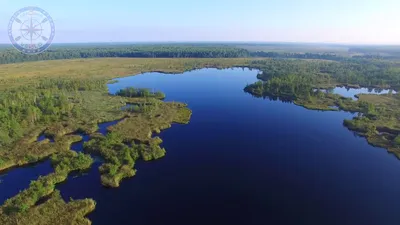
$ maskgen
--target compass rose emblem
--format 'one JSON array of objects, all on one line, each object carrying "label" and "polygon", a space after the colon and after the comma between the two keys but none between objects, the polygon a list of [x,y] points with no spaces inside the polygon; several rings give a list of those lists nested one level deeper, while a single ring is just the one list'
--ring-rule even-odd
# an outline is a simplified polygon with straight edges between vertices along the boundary
[{"label": "compass rose emblem", "polygon": [[42,52],[46,50],[51,44],[55,35],[55,28],[54,23],[52,19],[48,13],[42,9],[38,7],[26,7],[21,9],[14,14],[10,20],[8,28],[8,33],[10,40],[12,44],[15,48],[23,53],[28,54],[37,54]]}]

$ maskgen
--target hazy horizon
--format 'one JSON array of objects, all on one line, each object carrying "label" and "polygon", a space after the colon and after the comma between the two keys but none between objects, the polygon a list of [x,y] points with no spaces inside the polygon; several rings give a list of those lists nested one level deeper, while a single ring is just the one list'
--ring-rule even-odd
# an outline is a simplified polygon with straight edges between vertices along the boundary
[{"label": "hazy horizon", "polygon": [[[108,44],[110,45],[115,44],[119,45],[126,44],[204,44],[245,44],[276,45],[312,45],[325,46],[323,45],[331,46],[335,46],[339,47],[341,46],[345,47],[352,46],[370,46],[393,47],[400,47],[400,43],[398,44],[388,44],[370,43],[372,44],[364,43],[366,44],[360,43],[338,43],[316,42],[297,42],[295,41],[291,42],[269,41],[263,41],[265,42],[257,41],[204,41],[198,40],[200,41],[132,41],[110,42],[69,42],[53,42],[52,45],[61,45],[65,44],[67,45],[72,44],[70,45],[77,44]],[[12,48],[12,44],[9,42],[0,42],[0,45],[8,45]]]},{"label": "hazy horizon", "polygon": [[334,1],[322,0],[285,0],[281,1],[275,0],[268,1],[258,0],[239,1],[217,0],[204,0],[196,2],[190,2],[182,0],[173,0],[166,2],[160,0],[134,1],[121,0],[117,3],[110,1],[97,1],[89,0],[82,2],[75,0],[64,2],[55,2],[48,0],[22,0],[15,2],[8,0],[0,0],[0,43],[5,44],[10,43],[7,31],[9,21],[13,14],[21,8],[33,5],[41,7],[51,15],[55,23],[56,29],[56,35],[53,43],[97,43],[140,42],[252,42],[275,43],[301,43],[359,45],[400,45],[400,29],[395,26],[400,17],[396,10],[400,7],[400,2],[393,0],[355,0],[351,1],[341,0]]}]

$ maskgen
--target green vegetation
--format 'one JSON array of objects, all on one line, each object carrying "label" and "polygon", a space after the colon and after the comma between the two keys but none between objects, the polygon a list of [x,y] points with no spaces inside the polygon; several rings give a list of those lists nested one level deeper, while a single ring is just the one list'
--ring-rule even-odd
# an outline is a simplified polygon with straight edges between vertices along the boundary
[{"label": "green vegetation", "polygon": [[191,114],[191,110],[187,109],[185,104],[170,102],[165,102],[155,99],[146,99],[146,103],[140,103],[141,100],[131,98],[130,105],[138,101],[141,106],[137,106],[140,110],[134,110],[123,120],[117,124],[108,128],[110,132],[107,136],[98,135],[94,135],[90,141],[84,144],[85,150],[91,153],[97,154],[103,157],[106,162],[99,168],[102,175],[101,180],[103,185],[110,187],[118,187],[122,179],[134,176],[136,172],[133,168],[136,160],[140,157],[146,161],[155,160],[165,156],[166,150],[160,147],[162,140],[158,137],[152,138],[153,132],[159,133],[163,129],[169,128],[172,123],[181,123],[185,124],[189,122]]},{"label": "green vegetation", "polygon": [[393,46],[388,45],[384,46],[350,46],[349,50],[348,50],[350,54],[355,55],[355,57],[372,58],[393,59],[399,59],[400,57],[400,47],[398,46]]},{"label": "green vegetation", "polygon": [[[325,56],[324,60],[258,59],[241,58],[219,59],[153,59],[110,58],[94,59],[58,60],[0,65],[0,161],[0,170],[36,162],[51,157],[55,172],[40,178],[19,194],[7,200],[0,210],[0,224],[87,224],[91,222],[83,217],[95,208],[95,203],[91,199],[64,202],[55,188],[56,184],[63,182],[71,171],[88,169],[92,163],[92,159],[87,155],[76,153],[70,150],[70,144],[80,141],[81,137],[73,134],[78,132],[90,134],[91,140],[84,145],[86,152],[102,156],[106,162],[99,168],[103,185],[110,187],[118,187],[123,179],[134,176],[136,172],[134,165],[137,160],[154,160],[165,156],[166,152],[160,145],[162,140],[154,135],[176,123],[187,124],[192,114],[185,103],[163,102],[164,94],[143,89],[129,88],[121,90],[115,95],[109,95],[105,84],[113,78],[153,71],[176,73],[202,68],[226,68],[239,66],[259,69],[263,72],[258,76],[262,81],[247,86],[244,90],[260,97],[278,98],[285,101],[290,101],[310,109],[327,110],[344,110],[360,113],[352,120],[344,121],[345,126],[363,136],[373,145],[384,147],[400,156],[400,125],[398,121],[400,117],[400,95],[391,94],[379,96],[360,95],[358,101],[332,94],[329,90],[337,85],[388,88],[398,89],[400,85],[398,64],[389,61],[342,58],[327,54],[314,53],[290,56],[294,58],[320,59]],[[227,54],[231,57],[240,57],[243,52],[226,48],[217,49],[214,53],[206,52],[207,47],[201,46],[202,50],[180,46],[162,49],[152,45],[151,49],[128,50],[120,55],[113,55],[114,48],[87,50],[80,50],[64,47],[44,54],[21,59],[9,52],[0,58],[8,62],[46,59],[117,56],[125,57],[132,56],[137,57],[140,51],[148,52],[146,57],[216,57]],[[105,136],[97,133],[98,123],[121,119],[121,121],[108,129],[109,134]],[[48,139],[38,142],[37,138],[44,134]],[[265,53],[257,53],[252,56],[261,56]],[[273,58],[279,58],[283,55],[279,54]]]},{"label": "green vegetation", "polygon": [[[50,83],[40,84],[41,87],[46,86],[46,90],[35,86],[22,88],[4,92],[4,98],[0,98],[1,105],[0,112],[3,122],[0,126],[0,133],[2,138],[0,141],[0,158],[3,163],[0,166],[0,170],[6,169],[13,166],[26,164],[36,162],[57,152],[67,151],[72,143],[80,140],[80,136],[67,135],[67,134],[80,131],[91,133],[97,130],[97,123],[115,120],[123,117],[124,113],[119,110],[125,103],[121,97],[112,97],[105,93],[106,89],[104,83],[102,89],[95,91],[77,86],[75,90],[70,87],[65,87],[60,84],[71,83],[69,80]],[[54,138],[55,142],[46,141],[38,142],[35,140],[43,133]],[[87,86],[85,82],[79,84]]]},{"label": "green vegetation", "polygon": [[364,102],[364,106],[358,110],[363,114],[350,120],[345,120],[343,125],[356,132],[360,135],[366,137],[369,143],[375,146],[388,149],[388,151],[393,153],[400,158],[400,147],[398,143],[398,137],[400,133],[400,124],[398,120],[400,117],[399,105],[400,107],[400,97],[398,94],[394,95],[359,95],[359,101]]},{"label": "green vegetation", "polygon": [[[1,92],[0,97],[0,170],[36,162],[63,150],[68,150],[71,143],[76,141],[76,137],[67,134],[78,132],[92,133],[96,131],[98,123],[117,120],[125,117],[133,112],[129,110],[121,111],[120,109],[128,103],[142,103],[135,113],[149,113],[159,108],[163,108],[162,104],[142,104],[145,99],[116,96],[110,96],[107,91],[106,84],[111,78],[126,75],[131,73],[136,74],[147,71],[163,70],[173,73],[204,67],[212,67],[223,68],[245,64],[248,59],[107,59],[87,59],[83,60],[37,62],[33,63],[0,65],[0,88]],[[36,142],[37,137],[44,132],[47,136],[55,138],[54,143],[48,141]],[[170,127],[167,123],[162,126]],[[147,134],[150,129],[145,129]],[[116,73],[117,69],[121,73]]]},{"label": "green vegetation", "polygon": [[120,183],[122,179],[132,177],[136,174],[136,170],[134,169],[135,161],[141,158],[146,161],[158,159],[165,156],[166,151],[159,146],[162,142],[160,138],[156,138],[148,144],[137,144],[134,142],[127,144],[124,142],[122,137],[118,133],[112,132],[105,136],[99,135],[92,136],[92,139],[84,144],[85,151],[102,156],[105,160],[105,163],[99,167],[101,175],[101,180],[103,185],[109,187],[119,187]]},{"label": "green vegetation", "polygon": [[147,72],[161,71],[167,73],[180,73],[196,69],[205,68],[219,68],[221,69],[244,65],[248,65],[250,59],[246,58],[233,58],[227,59],[221,58],[209,59],[211,58],[191,59],[186,58],[174,59],[170,58],[166,59],[142,58],[98,58],[96,59],[53,60],[49,61],[30,62],[17,64],[0,64],[0,90],[14,89],[19,86],[24,87],[40,85],[41,83],[66,82],[82,88],[87,86],[100,85],[105,88],[104,84],[114,78],[134,75]]},{"label": "green vegetation", "polygon": [[346,98],[331,92],[332,88],[338,86],[391,88],[398,89],[400,82],[400,72],[393,63],[385,61],[369,61],[369,63],[353,62],[305,61],[299,60],[258,60],[251,63],[252,66],[258,68],[263,72],[257,76],[263,80],[246,86],[244,90],[258,97],[265,97],[293,102],[308,109],[319,110],[331,110],[329,111],[342,110],[352,112],[359,112],[358,116],[350,120],[345,120],[344,125],[349,129],[366,138],[370,144],[387,149],[395,154],[400,158],[400,147],[399,145],[400,123],[397,118],[400,118],[400,95],[391,93],[384,95],[367,95],[363,94],[358,96],[359,100],[354,102],[351,98]]},{"label": "green vegetation", "polygon": [[[157,139],[151,140],[151,133],[170,127],[172,123],[188,123],[191,113],[183,103],[165,103],[156,99],[166,98],[162,92],[151,92],[146,89],[127,88],[118,92],[116,96],[108,95],[105,85],[108,80],[84,79],[80,78],[59,79],[49,78],[35,83],[30,87],[21,87],[17,86],[12,90],[6,91],[3,99],[4,120],[14,125],[2,128],[4,139],[0,141],[4,150],[0,151],[1,169],[6,169],[14,166],[37,162],[56,153],[60,153],[60,159],[52,158],[61,162],[56,171],[65,169],[65,165],[69,164],[67,156],[63,152],[68,152],[70,144],[80,140],[80,136],[67,135],[76,132],[94,133],[97,129],[97,123],[115,120],[126,117],[126,119],[113,129],[112,133],[119,134],[124,141],[131,141],[136,140],[145,144],[133,145],[129,148],[121,143],[117,144],[107,145],[108,137],[104,143],[100,137],[91,141],[100,142],[94,145],[104,146],[98,149],[87,147],[90,152],[97,153],[103,156],[107,162],[100,169],[102,173],[102,181],[105,186],[117,187],[123,178],[134,176],[136,170],[133,170],[134,162],[139,155],[145,160],[157,159],[165,155],[165,150],[158,146],[162,142]],[[40,142],[36,141],[37,137],[43,133],[54,138],[54,143],[47,140]],[[119,109],[128,103],[137,105],[132,109],[123,111]],[[111,151],[124,152],[123,156],[115,152],[111,155]],[[131,155],[129,160],[127,155],[129,151]],[[195,66],[197,61],[192,60]],[[133,125],[137,128],[128,127]],[[23,90],[23,94],[18,93]]]},{"label": "green vegetation", "polygon": [[33,61],[69,59],[98,58],[108,58],[112,57],[131,58],[233,58],[256,57],[279,58],[312,59],[317,59],[343,61],[350,59],[389,59],[391,60],[400,58],[400,50],[399,46],[357,46],[345,45],[323,44],[288,43],[196,43],[151,44],[108,44],[54,44],[45,52],[38,55],[29,55],[21,54],[10,45],[4,45],[0,46],[0,64],[4,64]]},{"label": "green vegetation", "polygon": [[68,151],[71,144],[81,140],[81,136],[67,135],[57,138],[55,143],[51,142],[48,139],[44,141],[40,142],[35,141],[37,137],[41,132],[41,130],[37,130],[32,132],[32,134],[28,134],[20,140],[19,140],[9,149],[0,151],[0,155],[2,162],[0,169],[3,170],[15,166],[20,166],[37,162],[41,160],[50,156],[55,153]]},{"label": "green vegetation", "polygon": [[132,148],[123,143],[123,139],[117,134],[112,132],[105,136],[101,135],[97,135],[93,136],[89,142],[84,143],[85,151],[102,156],[105,160],[107,162],[100,166],[101,179],[103,186],[114,187],[118,187],[122,179],[135,176],[136,170],[133,169],[135,161],[139,158],[139,150],[136,145],[132,145]]},{"label": "green vegetation", "polygon": [[161,92],[151,92],[149,89],[141,88],[127,87],[127,88],[119,90],[116,94],[116,95],[126,97],[131,97],[129,98],[136,97],[155,98],[159,99],[163,99],[165,98],[165,94]]},{"label": "green vegetation", "polygon": [[[235,43],[227,44],[209,43],[211,44],[191,43],[182,43],[180,44],[117,44],[111,45],[107,44],[89,45],[54,45],[47,51],[39,55],[24,55],[13,49],[13,47],[0,49],[0,64],[34,61],[68,59],[93,58],[108,58],[112,57],[131,58],[233,58],[256,57],[281,58],[321,59],[336,60],[342,60],[349,56],[347,52],[349,47],[329,46],[322,47],[315,51],[315,46],[300,46],[294,49],[293,45],[285,46],[262,44],[248,44],[244,45]],[[287,51],[288,47],[293,51]]]},{"label": "green vegetation", "polygon": [[110,57],[141,58],[233,58],[248,57],[249,55],[248,50],[221,45],[139,45],[102,45],[95,48],[92,46],[69,46],[53,47],[43,53],[36,55],[30,55],[22,54],[12,48],[0,50],[0,64],[46,60],[69,59],[87,58]]},{"label": "green vegetation", "polygon": [[397,64],[393,62],[378,60],[349,60],[341,62],[328,61],[324,60],[302,60],[275,59],[271,60],[255,60],[250,63],[250,66],[262,70],[262,73],[258,75],[258,78],[265,81],[275,78],[284,78],[291,75],[300,76],[303,82],[313,86],[316,88],[323,88],[334,87],[338,85],[346,86],[387,88],[391,87],[395,89],[399,87],[400,83],[399,68]]},{"label": "green vegetation", "polygon": [[109,128],[110,132],[116,133],[120,135],[124,142],[130,143],[133,141],[138,141],[144,143],[151,143],[152,139],[151,137],[153,132],[158,133],[162,130],[170,127],[172,123],[177,123],[186,124],[190,121],[191,112],[186,106],[186,104],[173,102],[164,102],[154,99],[153,99],[142,106],[140,111],[145,113],[136,113],[131,115],[116,125]]},{"label": "green vegetation", "polygon": [[68,152],[63,152],[58,154],[54,154],[51,158],[51,161],[55,169],[55,172],[59,174],[67,174],[72,171],[79,170],[84,170],[90,168],[93,162],[93,159],[89,156],[82,153],[78,153],[73,151],[66,151]]},{"label": "green vegetation", "polygon": [[33,207],[29,209],[24,212],[18,213],[14,213],[10,215],[0,214],[0,224],[5,225],[42,225],[65,224],[90,225],[91,221],[85,218],[86,215],[95,210],[96,203],[90,199],[77,200],[73,200],[67,203],[61,198],[59,191],[55,191],[48,196],[46,202]]},{"label": "green vegetation", "polygon": [[[0,209],[0,222],[5,225],[12,224],[50,224],[56,221],[62,222],[62,224],[66,224],[70,221],[76,220],[76,224],[88,224],[91,222],[83,217],[95,209],[95,202],[89,199],[69,202],[65,203],[60,196],[58,192],[55,192],[55,185],[66,180],[70,172],[88,169],[92,165],[93,161],[89,155],[79,154],[73,151],[67,151],[65,152],[53,155],[52,160],[55,172],[31,182],[29,187],[15,196],[7,200]],[[38,202],[42,199],[46,200],[38,205]],[[67,213],[70,217],[66,217],[61,213]],[[70,210],[67,212],[63,210]]]},{"label": "green vegetation", "polygon": [[[0,170],[36,162],[51,157],[55,172],[33,181],[27,189],[7,200],[0,209],[0,224],[87,224],[91,223],[84,216],[95,209],[95,203],[91,199],[64,202],[55,189],[56,184],[65,181],[71,171],[88,169],[93,162],[89,156],[69,150],[72,143],[81,141],[81,137],[73,134],[77,132],[91,134],[92,140],[85,145],[87,151],[104,157],[107,162],[100,167],[103,185],[117,187],[121,180],[135,175],[134,164],[137,159],[152,160],[165,156],[165,150],[159,146],[162,141],[158,138],[151,138],[151,132],[156,132],[169,127],[175,122],[188,123],[191,113],[185,104],[162,102],[156,98],[163,98],[160,93],[148,93],[140,89],[138,97],[128,96],[109,95],[106,85],[110,78],[147,71],[160,70],[175,73],[202,67],[211,67],[224,68],[243,63],[246,59],[221,59],[214,62],[208,59],[183,59],[179,60],[167,59],[112,59],[87,60],[70,61],[70,66],[63,61],[40,62],[34,63],[0,65],[1,88],[0,101],[0,135]],[[96,133],[98,123],[117,120],[125,118],[123,125],[118,125],[106,138]],[[136,134],[120,134],[130,130],[124,125],[135,124],[141,131]],[[140,108],[136,111],[120,109],[128,104],[135,104]],[[45,135],[48,139],[37,141],[40,135]],[[132,141],[126,145],[128,139],[142,140],[136,143]],[[26,74],[27,68],[32,68],[31,72]],[[116,67],[120,72],[115,75]],[[91,77],[95,74],[99,77]]]},{"label": "green vegetation", "polygon": [[8,199],[2,207],[2,212],[9,214],[15,212],[23,212],[34,206],[40,199],[52,193],[55,189],[55,185],[62,182],[66,180],[69,173],[73,171],[89,169],[93,161],[90,156],[79,153],[79,154],[73,151],[68,151],[68,152],[57,154],[52,157],[52,162],[55,169],[55,173],[42,177],[41,177],[36,181],[32,181],[28,189],[24,190],[16,196],[10,199]]}]

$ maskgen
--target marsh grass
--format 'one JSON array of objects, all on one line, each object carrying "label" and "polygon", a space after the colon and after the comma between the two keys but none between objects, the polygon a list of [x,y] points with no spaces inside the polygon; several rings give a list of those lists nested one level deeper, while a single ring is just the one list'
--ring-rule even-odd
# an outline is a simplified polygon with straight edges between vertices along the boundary
[{"label": "marsh grass", "polygon": [[4,213],[0,213],[0,224],[5,225],[50,225],[59,224],[90,225],[91,221],[84,217],[94,210],[96,205],[95,201],[91,199],[73,200],[69,202],[65,202],[62,198],[58,190],[56,190],[49,195],[47,200],[41,204],[28,209],[23,212],[19,213],[13,213],[10,215],[5,215]]},{"label": "marsh grass", "polygon": [[166,150],[160,146],[162,140],[158,137],[152,137],[152,133],[160,133],[161,130],[169,128],[172,123],[179,123],[186,124],[190,121],[191,112],[184,103],[165,102],[155,99],[146,98],[143,103],[143,99],[137,99],[136,103],[134,97],[129,100],[130,104],[140,104],[138,112],[133,112],[120,122],[115,125],[108,128],[109,132],[106,136],[98,135],[93,135],[90,141],[84,144],[85,151],[102,156],[106,162],[99,168],[101,175],[101,181],[104,186],[111,187],[118,187],[123,178],[133,177],[137,171],[134,169],[135,161],[141,158],[146,161],[156,160],[165,156]]},{"label": "marsh grass", "polygon": [[[15,64],[0,65],[0,90],[4,90],[0,94],[0,154],[0,170],[31,163],[44,159],[61,149],[67,148],[57,140],[55,144],[37,143],[26,139],[35,139],[37,134],[44,131],[47,136],[62,140],[64,135],[80,132],[89,134],[95,132],[98,123],[120,119],[135,111],[120,111],[121,107],[130,102],[146,102],[148,98],[142,99],[108,95],[106,84],[112,78],[152,71],[161,71],[169,73],[177,73],[206,67],[223,68],[246,64],[250,59],[233,58],[229,59],[175,59],[103,58],[99,59],[85,59],[44,61]],[[135,113],[150,113],[154,110],[154,106],[142,105]],[[164,129],[169,127],[168,121],[157,128],[146,129],[146,134],[141,136],[148,136],[149,132],[155,129]],[[159,93],[151,97],[163,98],[164,96]],[[53,148],[54,144],[57,148]]]},{"label": "marsh grass", "polygon": [[169,128],[173,123],[188,124],[192,113],[191,110],[186,107],[186,104],[174,102],[164,102],[156,100],[153,100],[151,105],[147,105],[144,111],[147,113],[138,113],[131,115],[119,123],[109,128],[109,131],[118,134],[122,137],[125,142],[139,141],[143,143],[150,143],[152,136],[153,132],[158,133],[162,130]]},{"label": "marsh grass", "polygon": [[[264,73],[259,76],[267,82],[259,82],[246,88],[247,91],[261,97],[270,96],[283,98],[310,109],[323,110],[338,110],[331,107],[336,106],[341,110],[361,113],[357,117],[343,123],[350,129],[367,138],[368,142],[374,145],[383,146],[400,157],[400,150],[397,137],[400,133],[400,95],[382,95],[376,96],[360,95],[358,102],[328,93],[312,92],[313,87],[323,88],[345,83],[350,84],[357,80],[368,83],[359,73],[353,77],[346,77],[349,73],[338,73],[334,80],[327,71],[317,71],[322,66],[334,72],[340,71],[341,67],[331,62],[290,60],[286,61],[263,59],[263,60],[235,58],[226,59],[161,59],[99,58],[101,59],[59,60],[0,65],[0,118],[0,170],[32,163],[51,157],[55,172],[32,182],[29,188],[8,200],[0,209],[0,224],[91,224],[84,216],[95,208],[95,202],[91,199],[64,202],[55,189],[55,185],[65,180],[71,171],[84,169],[90,167],[92,160],[88,155],[78,154],[69,150],[71,144],[81,140],[82,137],[70,134],[79,132],[91,134],[91,140],[84,145],[86,151],[104,157],[105,163],[99,167],[102,184],[109,187],[118,187],[122,179],[134,176],[136,172],[134,166],[137,159],[154,160],[162,157],[167,153],[160,146],[162,139],[152,136],[175,123],[188,124],[192,113],[184,103],[164,102],[151,97],[158,97],[153,94],[148,96],[134,95],[112,96],[107,93],[106,83],[113,78],[155,71],[170,73],[177,73],[203,68],[226,68],[241,66],[261,69]],[[117,120],[124,119],[108,129],[109,134],[105,136],[96,133],[98,123]],[[37,142],[37,137],[42,134],[54,138],[54,143],[48,140]],[[127,110],[119,110],[128,103],[138,106]],[[387,85],[374,80],[374,85]],[[396,78],[393,73],[389,73],[388,78]],[[376,71],[367,67],[361,67],[368,71]],[[39,201],[46,197],[50,198],[43,202]],[[385,135],[379,135],[384,131]]]},{"label": "marsh grass", "polygon": [[92,136],[92,139],[84,144],[85,151],[94,154],[102,156],[105,160],[105,163],[100,166],[99,170],[101,174],[101,181],[104,186],[111,187],[118,187],[123,178],[133,177],[137,171],[133,168],[136,162],[140,157],[146,161],[153,160],[163,157],[165,154],[165,150],[159,146],[162,142],[160,138],[155,138],[147,144],[131,142],[128,146],[124,141],[123,137],[119,133],[111,132],[105,136],[99,135]]},{"label": "marsh grass", "polygon": [[106,162],[98,168],[101,174],[101,180],[103,185],[109,187],[118,187],[122,179],[135,176],[136,170],[133,169],[135,162],[139,156],[139,152],[135,145],[130,147],[123,143],[123,139],[117,134],[111,132],[105,136],[101,135],[97,135],[93,136],[89,142],[84,143],[84,148],[88,153],[99,155],[103,157]]},{"label": "marsh grass", "polygon": [[132,98],[136,97],[143,98],[156,98],[161,100],[165,98],[165,94],[161,92],[153,92],[148,89],[144,88],[140,88],[128,87],[118,91],[115,95]]},{"label": "marsh grass", "polygon": [[30,62],[14,64],[6,64],[0,65],[0,89],[6,89],[13,88],[17,86],[22,86],[36,84],[44,80],[53,79],[69,79],[81,81],[85,80],[103,82],[110,80],[114,78],[143,73],[157,71],[169,73],[180,73],[194,69],[209,68],[228,68],[243,65],[247,65],[251,59],[247,58],[190,58],[94,58],[92,59],[83,59],[61,60]]},{"label": "marsh grass", "polygon": [[351,120],[344,120],[343,125],[349,129],[366,138],[369,144],[379,147],[385,148],[400,158],[400,147],[395,141],[398,134],[400,134],[400,95],[396,94],[375,95],[371,94],[362,94],[358,95],[358,101],[355,101],[350,98],[346,98],[340,95],[327,92],[320,91],[321,88],[326,86],[326,84],[322,86],[318,82],[319,78],[315,81],[313,76],[301,75],[287,75],[283,74],[279,76],[273,76],[264,82],[260,81],[246,86],[244,90],[253,95],[259,97],[269,98],[292,102],[307,109],[325,111],[336,111],[341,110],[359,114]]},{"label": "marsh grass", "polygon": [[[69,173],[90,168],[94,160],[88,155],[68,150],[64,152],[53,155],[51,159],[55,172],[45,176],[39,177],[36,181],[32,181],[27,189],[24,190],[15,196],[7,200],[0,208],[0,218],[1,224],[49,224],[49,222],[59,221],[63,221],[63,224],[76,220],[84,223],[81,224],[88,224],[88,220],[84,218],[86,214],[94,210],[94,201],[89,199],[76,201],[72,201],[69,203],[65,203],[60,197],[58,192],[54,193],[56,185],[66,180]],[[69,208],[68,215],[73,217],[69,218],[61,215],[62,210]],[[48,196],[50,196],[48,200],[40,204],[40,200]],[[46,209],[46,213],[42,211]]]}]

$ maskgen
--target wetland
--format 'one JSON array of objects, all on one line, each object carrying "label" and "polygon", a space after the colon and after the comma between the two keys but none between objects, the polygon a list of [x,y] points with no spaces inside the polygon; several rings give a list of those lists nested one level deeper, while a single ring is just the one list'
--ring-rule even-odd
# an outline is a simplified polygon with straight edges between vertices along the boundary
[{"label": "wetland", "polygon": [[[185,59],[185,64],[170,59],[169,70],[175,73],[193,69],[182,74],[169,74],[139,70],[130,72],[137,75],[114,79],[105,86],[111,75],[105,75],[97,81],[53,80],[35,83],[44,92],[36,96],[28,88],[25,97],[9,93],[16,100],[33,98],[42,114],[32,107],[25,125],[7,134],[9,142],[1,145],[12,146],[13,151],[2,151],[1,156],[3,170],[0,187],[2,205],[0,219],[1,224],[27,224],[33,220],[40,224],[63,223],[75,217],[75,224],[126,224],[132,222],[143,224],[203,224],[211,221],[236,224],[396,224],[396,213],[400,208],[400,204],[394,196],[398,195],[400,163],[397,158],[397,111],[393,111],[399,102],[397,93],[388,91],[379,96],[358,93],[358,100],[337,92],[313,91],[344,85],[340,77],[335,79],[323,74],[316,80],[302,75],[294,77],[285,72],[278,71],[265,79],[265,64],[245,59],[216,60],[212,65],[207,58],[198,61]],[[148,67],[136,59],[134,68],[123,58],[124,72],[114,77],[120,77],[131,70]],[[289,66],[301,72],[302,61],[295,61]],[[382,89],[396,87],[395,83],[377,85]],[[277,66],[288,62],[272,61],[267,66]],[[148,61],[155,65],[166,63],[160,59]],[[333,73],[336,66],[322,64]],[[109,60],[110,65],[117,62]]]}]

